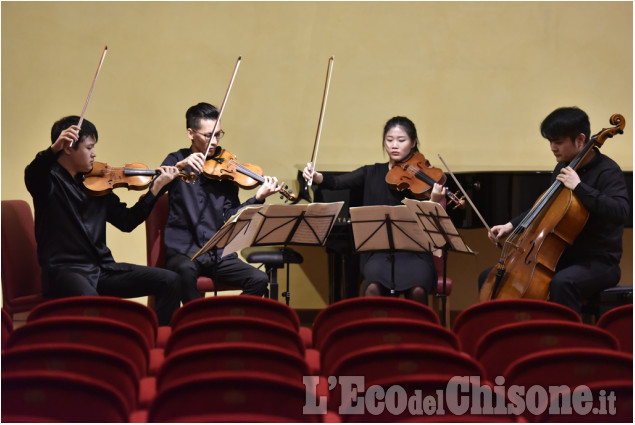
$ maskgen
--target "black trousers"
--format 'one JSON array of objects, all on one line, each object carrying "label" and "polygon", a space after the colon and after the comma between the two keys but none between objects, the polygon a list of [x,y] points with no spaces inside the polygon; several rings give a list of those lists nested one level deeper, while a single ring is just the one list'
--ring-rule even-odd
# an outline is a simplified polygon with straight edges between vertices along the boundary
[{"label": "black trousers", "polygon": [[[559,264],[550,284],[549,300],[571,308],[579,313],[587,300],[605,289],[615,286],[619,283],[621,272],[619,264],[612,264],[603,259],[587,258],[564,264]],[[479,275],[479,291],[492,268],[486,270]]]},{"label": "black trousers", "polygon": [[101,295],[125,298],[133,298],[151,295],[156,297],[155,310],[160,326],[169,325],[173,313],[180,307],[180,280],[178,275],[171,271],[159,268],[129,264],[119,263],[117,268],[100,269],[96,288],[91,283],[91,278],[77,270],[60,270],[49,276],[50,286],[47,295],[58,298],[73,296]]},{"label": "black trousers", "polygon": [[202,297],[196,287],[198,276],[206,276],[230,286],[234,286],[243,290],[242,294],[262,296],[267,293],[268,277],[266,273],[242,261],[234,254],[229,255],[216,263],[208,256],[208,260],[198,261],[191,261],[190,257],[169,248],[166,253],[166,268],[177,273],[181,280],[181,302],[184,304],[190,301]]}]

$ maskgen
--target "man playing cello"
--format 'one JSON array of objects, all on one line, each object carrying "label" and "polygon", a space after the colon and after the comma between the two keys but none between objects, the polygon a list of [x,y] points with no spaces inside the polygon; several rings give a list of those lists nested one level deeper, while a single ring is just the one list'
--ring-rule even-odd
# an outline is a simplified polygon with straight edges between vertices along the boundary
[{"label": "man playing cello", "polygon": [[[625,221],[629,214],[630,202],[622,170],[613,160],[603,154],[594,146],[575,170],[568,165],[582,151],[590,136],[590,125],[587,113],[576,107],[564,107],[555,110],[545,118],[541,125],[541,135],[549,141],[551,150],[558,162],[552,174],[552,182],[558,180],[575,194],[582,205],[589,213],[588,220],[575,240],[562,254],[550,283],[549,300],[567,306],[579,312],[586,300],[604,289],[618,285],[621,273],[619,265],[622,253],[622,237]],[[505,224],[492,227],[489,237],[494,242],[498,239],[502,242],[520,223],[527,213],[524,213]],[[479,287],[483,286],[489,270],[479,276]]]}]

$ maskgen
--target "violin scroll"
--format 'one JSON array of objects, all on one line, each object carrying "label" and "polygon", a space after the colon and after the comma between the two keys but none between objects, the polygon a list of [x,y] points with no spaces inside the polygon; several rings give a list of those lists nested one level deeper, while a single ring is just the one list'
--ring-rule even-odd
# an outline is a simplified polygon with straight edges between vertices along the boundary
[{"label": "violin scroll", "polygon": [[453,210],[458,209],[465,209],[466,205],[465,195],[460,196],[462,197],[457,196],[457,194],[450,192],[446,192],[446,194],[450,200],[450,201],[454,203]]},{"label": "violin scroll", "polygon": [[[446,183],[446,176],[440,168],[432,167],[429,161],[419,152],[415,152],[403,161],[393,166],[387,174],[385,180],[392,189],[401,191],[408,190],[418,199],[430,199],[431,190],[435,183],[442,185]],[[463,209],[466,207],[465,196],[461,197],[460,196],[447,190],[446,195],[449,199],[449,201],[455,204],[454,209],[458,208]]]}]

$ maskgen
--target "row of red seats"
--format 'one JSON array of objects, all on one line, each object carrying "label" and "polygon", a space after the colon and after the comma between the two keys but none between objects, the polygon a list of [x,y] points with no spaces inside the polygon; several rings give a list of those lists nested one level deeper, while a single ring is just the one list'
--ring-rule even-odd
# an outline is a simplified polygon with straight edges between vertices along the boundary
[{"label": "row of red seats", "polygon": [[[517,357],[518,351],[513,349],[529,341],[533,347],[555,348],[567,338],[577,341],[585,338],[599,348],[619,349],[632,354],[632,305],[614,309],[603,316],[596,326],[582,325],[580,316],[568,308],[552,303],[533,300],[496,300],[471,306],[459,315],[451,331],[440,327],[436,313],[423,305],[402,299],[386,298],[358,298],[341,301],[326,308],[314,319],[313,330],[301,326],[296,312],[287,306],[272,300],[254,297],[228,296],[204,298],[188,304],[176,312],[170,327],[158,327],[155,313],[139,303],[108,297],[68,298],[45,303],[34,309],[29,316],[28,321],[62,315],[106,317],[129,324],[141,332],[148,348],[165,348],[166,353],[189,344],[191,340],[229,338],[224,333],[241,328],[237,323],[230,327],[225,318],[246,318],[242,327],[255,326],[253,338],[280,338],[279,344],[289,343],[298,346],[298,353],[306,355],[301,346],[322,352],[322,359],[315,358],[316,352],[306,352],[311,371],[330,370],[334,359],[341,359],[342,353],[330,347],[348,350],[344,343],[352,347],[363,345],[365,338],[379,337],[382,332],[386,341],[397,338],[402,342],[426,343],[459,350],[487,363],[488,353],[499,351],[500,340],[504,339],[508,345],[504,348],[510,359]],[[394,327],[389,320],[376,323],[379,318],[405,321],[398,334],[389,331]],[[545,323],[532,323],[537,320],[555,320],[569,323],[557,328]],[[212,319],[219,319],[214,326],[215,334],[203,322]],[[248,318],[265,319],[265,323],[252,324]],[[159,359],[150,364],[150,370],[156,372]],[[324,343],[328,336],[332,340],[324,350]],[[168,338],[175,330],[179,331],[168,343]],[[512,335],[518,335],[517,343],[511,340]],[[495,329],[502,325],[508,326],[507,330]],[[531,320],[532,327],[526,325]]]},{"label": "row of red seats", "polygon": [[[54,315],[61,310],[74,315],[110,317],[132,325],[141,331],[150,347],[165,347],[167,339],[173,329],[198,320],[229,316],[262,317],[299,333],[305,347],[321,350],[325,336],[341,325],[378,317],[408,319],[438,325],[439,321],[435,313],[426,307],[404,300],[371,298],[346,300],[327,307],[315,320],[313,330],[300,326],[297,314],[290,308],[274,301],[248,297],[227,297],[204,299],[191,303],[176,314],[171,327],[158,328],[153,312],[136,303],[105,297],[95,297],[97,299],[83,298],[79,304],[73,299],[57,300],[34,310],[29,320]],[[478,304],[469,308],[460,314],[455,323],[452,334],[438,329],[422,333],[431,341],[421,340],[416,342],[430,342],[457,348],[473,356],[478,356],[477,346],[484,340],[485,345],[495,338],[485,335],[500,325],[539,319],[567,321],[573,323],[581,323],[580,317],[570,309],[551,303],[532,300],[497,300],[491,302]],[[623,351],[632,353],[632,307],[625,306],[613,310],[600,319],[596,328],[604,329],[616,336]],[[417,327],[427,326],[412,322],[413,330],[416,335]],[[364,328],[364,323],[358,323],[358,328]]]},{"label": "row of red seats", "polygon": [[[324,310],[316,319],[313,329],[314,344],[321,356],[321,370],[324,376],[365,376],[367,386],[380,383],[384,386],[395,384],[425,388],[426,376],[432,372],[440,375],[430,394],[443,387],[451,376],[476,376],[491,384],[522,385],[526,388],[536,385],[569,385],[572,390],[578,385],[595,384],[616,389],[623,403],[618,408],[622,418],[632,416],[632,305],[622,307],[608,313],[594,326],[582,324],[579,315],[568,308],[544,301],[526,300],[497,300],[472,306],[459,315],[451,332],[439,326],[435,316],[426,317],[424,310],[395,299],[367,300],[341,302]],[[324,317],[336,316],[341,325],[322,329]],[[329,408],[334,409],[343,403],[336,386]],[[367,311],[360,315],[355,304],[364,304]],[[355,417],[361,422],[370,419],[367,415]],[[529,412],[527,420],[537,420],[537,416]],[[343,310],[339,316],[331,313],[334,308]],[[616,416],[607,416],[604,420],[615,421]],[[503,381],[494,381],[500,375]],[[345,420],[355,420],[354,416]]]},{"label": "row of red seats", "polygon": [[[12,332],[3,347],[2,359],[3,401],[2,420],[20,420],[37,413],[54,420],[75,421],[144,421],[162,422],[176,420],[174,415],[202,413],[186,406],[196,403],[208,412],[215,401],[214,412],[248,421],[256,419],[250,409],[277,421],[280,405],[287,420],[309,419],[301,414],[305,396],[303,377],[310,374],[304,357],[305,345],[300,334],[308,332],[306,340],[310,342],[310,329],[301,330],[297,314],[287,306],[271,300],[245,296],[241,297],[216,297],[189,304],[175,314],[170,327],[158,328],[155,313],[142,304],[110,297],[76,297],[50,301],[38,306],[29,314],[26,324]],[[204,392],[197,389],[202,381],[206,382]],[[94,391],[88,387],[96,383]],[[109,390],[115,394],[104,395]]]},{"label": "row of red seats", "polygon": [[[139,396],[139,407],[147,407],[152,399],[160,412],[175,399],[165,395],[164,388],[183,385],[195,388],[198,384],[192,382],[164,385],[165,376],[196,381],[203,379],[234,379],[238,382],[241,376],[207,376],[234,369],[264,370],[279,377],[287,377],[294,369],[298,377],[306,375],[312,357],[305,356],[309,351],[322,357],[322,370],[326,373],[327,357],[335,360],[333,373],[344,375],[362,375],[371,381],[387,376],[413,379],[426,373],[447,373],[445,382],[448,376],[485,376],[479,362],[459,352],[460,344],[454,334],[438,325],[438,318],[418,304],[394,299],[360,299],[334,304],[323,311],[315,320],[313,331],[314,348],[305,349],[308,329],[304,329],[305,345],[300,336],[301,328],[294,312],[283,304],[252,297],[217,297],[187,305],[176,313],[172,328],[163,330],[171,334],[165,346],[165,361],[157,356],[163,364],[157,377],[153,378],[152,357],[151,352],[161,351],[157,339],[160,333],[156,326],[156,317],[152,326],[144,326],[147,355],[147,368],[143,369],[144,359],[130,351],[126,357],[142,359],[135,363],[140,388],[151,388],[155,378],[154,389],[159,388],[159,395]],[[139,321],[131,311],[146,307],[128,301],[98,297],[94,300],[86,298],[60,300],[33,311],[23,329],[49,326],[54,320],[67,322],[62,325],[76,342],[86,342],[88,330],[93,330],[112,320],[82,317],[74,322],[83,324],[78,328],[67,329],[75,325],[59,317],[63,314],[108,317],[130,323]],[[409,340],[410,346],[404,345],[405,334],[396,332],[405,326],[413,328],[411,334],[424,339]],[[23,342],[25,331],[18,330],[9,342],[10,351],[18,340]],[[241,325],[255,322],[261,326],[250,334]],[[373,336],[354,338],[365,329],[371,332],[375,328],[374,342],[370,342]],[[196,368],[196,357],[204,361],[215,350],[212,361],[200,364],[200,370]],[[227,320],[221,317],[231,317],[233,324],[224,331],[217,331]],[[194,413],[181,403],[173,403],[176,411]],[[236,340],[250,340],[254,346],[237,346]],[[292,383],[296,393],[304,388],[296,378]],[[250,351],[252,355],[249,364],[240,356]],[[267,333],[268,328],[283,322],[282,328],[277,325],[277,332]],[[248,316],[270,317],[268,321],[248,319]],[[288,366],[287,370],[276,370],[276,363]],[[115,345],[120,352],[125,341],[121,340]],[[330,351],[339,349],[342,354],[342,359]],[[430,344],[441,345],[446,342],[446,348],[430,347]],[[149,418],[156,419],[156,412],[151,409]],[[356,315],[365,319],[354,321],[350,315]],[[310,374],[321,368],[314,363]],[[5,356],[3,352],[3,380],[5,376]],[[126,313],[117,309],[127,303]],[[280,361],[280,353],[286,353],[286,360]],[[300,415],[298,408],[289,412]],[[280,313],[274,320],[273,311]],[[268,343],[268,354],[263,348]],[[129,411],[134,403],[129,401]],[[496,303],[499,310],[503,303]],[[128,329],[124,334],[133,335]],[[58,319],[46,319],[55,315]],[[611,375],[604,373],[605,380]],[[454,368],[460,364],[464,369]],[[177,394],[182,390],[171,390]],[[111,304],[111,309],[104,307]]]}]

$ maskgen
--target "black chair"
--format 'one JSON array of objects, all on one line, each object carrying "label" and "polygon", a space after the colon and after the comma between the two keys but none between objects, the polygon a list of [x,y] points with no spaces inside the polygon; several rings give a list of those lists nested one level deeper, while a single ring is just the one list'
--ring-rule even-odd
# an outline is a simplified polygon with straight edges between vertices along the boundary
[{"label": "black chair", "polygon": [[620,285],[606,289],[598,293],[593,297],[588,300],[581,310],[581,316],[584,323],[591,324],[595,324],[602,315],[613,308],[633,303],[633,286],[624,286]]},{"label": "black chair", "polygon": [[270,284],[269,287],[269,298],[278,300],[278,289],[277,270],[286,266],[287,272],[287,284],[286,291],[282,293],[288,306],[290,300],[289,273],[289,264],[301,264],[304,258],[297,252],[287,247],[274,247],[253,247],[247,248],[241,251],[241,255],[250,263],[261,263],[265,265],[265,270],[269,277]]}]

